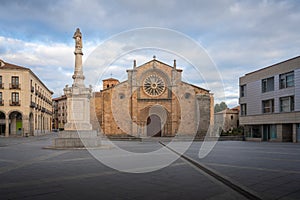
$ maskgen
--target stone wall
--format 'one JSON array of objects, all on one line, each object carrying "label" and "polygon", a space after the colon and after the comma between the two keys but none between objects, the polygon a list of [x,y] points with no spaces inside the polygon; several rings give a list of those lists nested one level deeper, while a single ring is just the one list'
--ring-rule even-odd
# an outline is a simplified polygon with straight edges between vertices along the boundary
[{"label": "stone wall", "polygon": [[[135,68],[131,70],[127,70],[128,76],[128,80],[108,88],[106,87],[99,92],[95,92],[91,100],[91,121],[94,130],[98,130],[107,135],[121,135],[127,134],[138,137],[143,137],[147,136],[146,131],[148,118],[155,107],[162,123],[162,136],[173,136],[177,133],[184,135],[193,135],[198,134],[202,135],[206,133],[210,124],[213,119],[212,113],[213,107],[213,95],[207,90],[201,88],[181,81],[181,75],[182,71],[155,60],[153,60],[143,65]],[[165,88],[162,94],[155,96],[149,96],[143,89],[143,80],[151,74],[158,74],[165,81]]]}]

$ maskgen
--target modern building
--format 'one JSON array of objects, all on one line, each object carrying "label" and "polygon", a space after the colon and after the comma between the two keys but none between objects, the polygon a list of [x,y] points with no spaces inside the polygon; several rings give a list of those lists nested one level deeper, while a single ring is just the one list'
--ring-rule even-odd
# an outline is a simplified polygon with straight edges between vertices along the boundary
[{"label": "modern building", "polygon": [[52,113],[52,97],[53,92],[49,90],[43,82],[28,68],[4,62],[5,61],[0,60],[0,134],[7,137],[10,136],[21,136],[45,134],[51,131]]},{"label": "modern building", "polygon": [[300,56],[290,59],[267,67],[247,74],[239,78],[240,92],[240,96],[239,100],[240,106],[240,124],[244,126],[246,140],[272,141],[293,142],[300,141]]},{"label": "modern building", "polygon": [[63,130],[64,128],[65,123],[67,123],[67,99],[66,95],[62,95],[62,96],[55,98],[52,99],[53,105],[53,114],[52,125],[52,129],[56,129]]},{"label": "modern building", "polygon": [[95,92],[91,100],[91,122],[94,129],[99,130],[106,135],[116,135],[129,134],[136,137],[150,137],[152,136],[163,137],[179,135],[192,135],[197,133],[199,137],[205,135],[213,118],[214,101],[212,92],[211,94],[209,90],[181,81],[182,71],[183,70],[176,68],[176,62],[171,66],[160,61],[153,57],[150,61],[137,67],[134,60],[133,69],[127,69],[128,79],[120,83],[117,79],[111,78],[103,80],[103,89],[99,92]]},{"label": "modern building", "polygon": [[226,108],[225,110],[218,112],[214,114],[215,116],[214,122],[217,124],[223,124],[222,131],[225,132],[229,132],[239,127],[239,112],[240,108],[238,105],[237,107],[231,108]]}]

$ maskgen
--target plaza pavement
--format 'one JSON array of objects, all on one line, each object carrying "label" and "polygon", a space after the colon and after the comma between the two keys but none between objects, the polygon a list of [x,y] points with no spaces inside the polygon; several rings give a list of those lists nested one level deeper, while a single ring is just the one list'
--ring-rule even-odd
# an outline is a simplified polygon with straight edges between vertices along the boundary
[{"label": "plaza pavement", "polygon": [[[87,150],[60,150],[42,149],[50,144],[55,135],[23,138],[0,138],[0,199],[159,199],[247,199],[235,191],[206,174],[189,163],[180,158],[170,165],[158,171],[136,174],[120,172],[106,166],[91,156]],[[199,160],[198,153],[202,142],[194,142],[185,154],[205,166],[233,182],[257,195],[263,199],[300,199],[300,144],[286,143],[265,143],[229,141],[217,142],[217,144],[207,157]],[[156,141],[141,142],[137,141],[113,141],[116,145],[127,150],[135,152],[147,152],[161,148],[160,144]],[[112,149],[103,149],[102,151],[112,151]]]}]

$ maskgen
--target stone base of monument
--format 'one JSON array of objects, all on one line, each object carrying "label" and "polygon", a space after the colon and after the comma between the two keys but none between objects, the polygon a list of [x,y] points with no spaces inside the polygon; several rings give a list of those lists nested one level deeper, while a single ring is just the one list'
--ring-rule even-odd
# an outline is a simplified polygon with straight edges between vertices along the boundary
[{"label": "stone base of monument", "polygon": [[89,131],[79,131],[73,130],[75,131],[61,131],[58,135],[58,137],[53,140],[53,146],[52,146],[48,148],[59,149],[63,149],[82,148],[93,148],[100,147],[101,145],[101,138],[97,135],[97,131],[87,130]]}]

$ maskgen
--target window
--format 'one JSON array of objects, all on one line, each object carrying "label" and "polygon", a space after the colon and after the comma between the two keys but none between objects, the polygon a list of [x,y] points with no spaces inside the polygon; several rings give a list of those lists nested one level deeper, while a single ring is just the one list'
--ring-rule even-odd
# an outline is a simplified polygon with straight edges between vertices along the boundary
[{"label": "window", "polygon": [[280,112],[289,112],[294,111],[294,96],[289,96],[287,97],[281,97],[280,100]]},{"label": "window", "polygon": [[251,132],[252,130],[252,137],[255,138],[261,138],[261,130],[260,126],[256,126],[258,125],[254,126],[253,125]]},{"label": "window", "polygon": [[2,92],[0,92],[0,105],[4,105],[2,104],[4,103],[2,97],[3,99]]},{"label": "window", "polygon": [[34,92],[33,82],[34,81],[30,80],[30,88],[31,92]]},{"label": "window", "polygon": [[11,79],[10,89],[20,89],[19,78],[18,76],[12,76]]},{"label": "window", "polygon": [[240,85],[240,97],[242,97],[246,96],[246,85],[242,85],[241,87]]},{"label": "window", "polygon": [[268,99],[270,100],[266,100],[262,101],[262,113],[273,113],[274,111],[274,99]]},{"label": "window", "polygon": [[290,87],[293,87],[294,85],[294,72],[288,72],[290,73],[280,74],[279,79],[279,88],[282,89]]},{"label": "window", "polygon": [[271,78],[262,79],[262,93],[268,92],[270,91],[274,91],[274,77],[269,77]]},{"label": "window", "polygon": [[241,116],[243,116],[247,115],[247,104],[241,104]]},{"label": "window", "polygon": [[17,92],[13,92],[12,94],[11,92],[11,96],[10,105],[13,106],[19,106],[20,104],[19,97],[19,93]]},{"label": "window", "polygon": [[191,95],[190,93],[185,93],[184,97],[185,95],[185,99],[189,99]]},{"label": "window", "polygon": [[12,76],[12,85],[19,85],[19,77],[17,76]]},{"label": "window", "polygon": [[3,89],[2,76],[0,76],[0,89]]},{"label": "window", "polygon": [[15,92],[13,92],[12,95],[12,102],[14,103],[18,103],[19,101],[19,93]]}]

